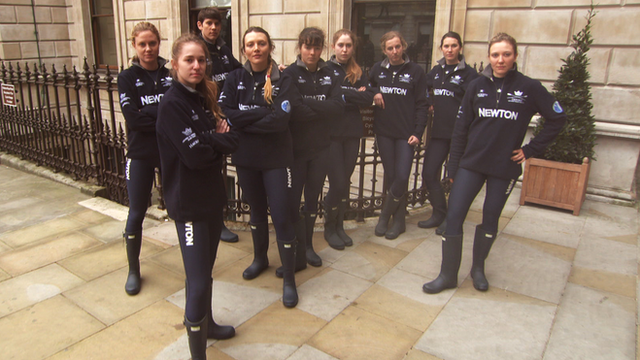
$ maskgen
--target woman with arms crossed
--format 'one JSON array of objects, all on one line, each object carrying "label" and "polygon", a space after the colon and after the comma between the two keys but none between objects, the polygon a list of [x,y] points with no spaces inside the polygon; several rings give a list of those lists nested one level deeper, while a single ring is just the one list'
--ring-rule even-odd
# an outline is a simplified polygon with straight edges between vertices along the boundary
[{"label": "woman with arms crossed", "polygon": [[[243,37],[242,49],[247,60],[243,68],[230,72],[219,100],[222,109],[233,129],[239,130],[240,140],[239,148],[232,156],[232,162],[236,167],[239,181],[244,197],[251,208],[250,222],[254,248],[254,261],[243,273],[243,279],[252,280],[265,270],[269,264],[267,254],[269,243],[268,209],[270,209],[284,271],[283,304],[287,307],[295,307],[298,301],[294,275],[295,249],[296,240],[293,226],[292,211],[289,200],[291,189],[289,168],[293,165],[292,139],[288,128],[291,109],[289,94],[291,90],[291,80],[281,74],[276,63],[272,59],[271,54],[275,47],[268,33],[260,27],[249,27]],[[301,251],[302,262],[306,266],[306,255]]]},{"label": "woman with arms crossed", "polygon": [[[454,183],[450,194],[446,228],[442,240],[442,263],[440,273],[436,279],[423,285],[423,292],[434,294],[457,286],[457,278],[461,260],[463,236],[463,224],[473,200],[486,182],[486,190],[482,223],[476,227],[473,249],[473,261],[471,272],[474,287],[479,291],[487,291],[489,286],[484,271],[485,261],[497,234],[499,217],[517,179],[522,172],[521,164],[528,158],[542,153],[562,129],[567,118],[560,105],[539,81],[531,79],[518,71],[516,61],[518,55],[516,39],[504,33],[499,33],[490,40],[488,53],[490,63],[476,80],[469,85],[461,104],[453,133],[449,166],[449,173]],[[522,146],[530,120],[538,112],[546,119],[544,129],[526,145]]]},{"label": "woman with arms crossed", "polygon": [[211,275],[220,239],[222,211],[226,198],[221,170],[224,156],[236,150],[239,138],[235,132],[230,132],[217,103],[217,87],[205,74],[207,59],[206,44],[194,34],[181,35],[172,46],[172,73],[174,80],[160,105],[157,126],[157,132],[161,163],[164,170],[162,176],[168,215],[175,220],[186,276],[186,289],[185,324],[189,338],[189,346],[193,360],[206,359],[206,338],[226,339],[236,335],[232,326],[220,326],[213,320],[211,307],[212,281]]},{"label": "woman with arms crossed", "polygon": [[[389,187],[375,231],[375,236],[384,236],[388,239],[394,239],[405,232],[406,195],[415,146],[419,144],[427,123],[428,104],[426,95],[427,83],[425,72],[420,66],[410,60],[405,53],[407,43],[398,31],[391,31],[381,36],[380,43],[383,53],[388,57],[372,67],[369,78],[372,86],[377,92],[375,96],[374,130],[377,144],[384,169],[385,182]],[[388,226],[391,216],[393,216],[392,226]]]}]

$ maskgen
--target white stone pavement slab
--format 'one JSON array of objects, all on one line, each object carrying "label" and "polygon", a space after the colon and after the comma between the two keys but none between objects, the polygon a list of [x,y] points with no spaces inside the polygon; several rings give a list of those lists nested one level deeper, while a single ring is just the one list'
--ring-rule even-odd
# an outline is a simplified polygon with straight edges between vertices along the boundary
[{"label": "white stone pavement slab", "polygon": [[334,357],[319,350],[311,346],[305,344],[296,351],[290,356],[286,360],[339,360]]},{"label": "white stone pavement slab", "polygon": [[587,217],[579,216],[574,216],[570,213],[543,208],[528,206],[522,206],[509,222],[503,231],[503,233],[546,242],[568,247],[577,248],[585,223]]},{"label": "white stone pavement slab", "polygon": [[577,266],[598,270],[602,270],[615,273],[630,275],[636,275],[638,268],[638,258],[636,252],[637,246],[603,238],[584,235],[576,252],[574,263]]}]

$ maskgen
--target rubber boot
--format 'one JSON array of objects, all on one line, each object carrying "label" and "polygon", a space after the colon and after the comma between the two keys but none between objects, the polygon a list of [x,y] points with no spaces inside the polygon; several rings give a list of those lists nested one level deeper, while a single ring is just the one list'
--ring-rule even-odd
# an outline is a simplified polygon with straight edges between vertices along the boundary
[{"label": "rubber boot", "polygon": [[443,235],[446,229],[446,225],[447,223],[446,219],[436,228],[435,233],[438,235]]},{"label": "rubber boot", "polygon": [[339,213],[339,206],[331,207],[325,204],[325,214],[324,233],[324,237],[327,242],[329,246],[337,250],[342,250],[345,248],[345,244],[336,231],[337,221],[337,217]]},{"label": "rubber boot", "polygon": [[294,270],[295,264],[295,245],[296,239],[288,242],[277,240],[281,260],[283,265],[283,295],[282,300],[285,307],[292,308],[296,306],[298,302],[298,296],[296,287]]},{"label": "rubber boot", "polygon": [[230,231],[226,226],[223,220],[222,227],[220,238],[221,241],[230,243],[234,243],[239,241],[239,239],[238,235]]},{"label": "rubber boot", "polygon": [[430,218],[426,220],[418,222],[418,227],[423,228],[432,228],[440,226],[444,222],[446,218],[447,208],[446,198],[443,191],[441,187],[432,193],[429,194],[429,200],[432,207],[432,214]]},{"label": "rubber boot", "polygon": [[406,231],[406,225],[405,221],[406,211],[406,194],[400,197],[400,200],[396,210],[393,215],[393,219],[392,224],[389,228],[385,234],[385,238],[391,240],[396,239],[398,236]]},{"label": "rubber boot", "polygon": [[348,199],[342,199],[339,206],[338,210],[338,214],[336,220],[336,232],[341,239],[344,243],[344,245],[348,247],[353,245],[353,241],[351,237],[350,238],[344,229],[344,220],[346,211],[348,204]]},{"label": "rubber boot", "polygon": [[437,294],[444,290],[457,287],[457,278],[461,260],[463,235],[451,236],[444,234],[442,238],[442,261],[440,273],[436,279],[423,285],[423,291],[430,294]]},{"label": "rubber boot", "polygon": [[473,261],[471,271],[471,276],[473,280],[474,288],[479,291],[488,291],[489,285],[484,272],[485,265],[485,261],[488,255],[496,237],[496,233],[487,232],[478,225],[475,233],[473,251]]},{"label": "rubber boot", "polygon": [[[306,247],[305,243],[297,238],[296,241],[296,253],[295,272],[303,270],[307,268]],[[276,269],[276,277],[283,278],[283,267],[281,266]]]},{"label": "rubber boot", "polygon": [[315,251],[313,247],[313,238],[314,228],[317,216],[317,213],[303,212],[304,216],[305,228],[305,233],[306,255],[307,261],[310,266],[318,267],[322,265],[322,260],[319,256]]},{"label": "rubber boot", "polygon": [[125,233],[123,234],[126,244],[126,250],[129,268],[127,279],[125,286],[125,290],[128,295],[135,295],[139,293],[141,288],[141,281],[139,255],[141,251],[142,239],[142,232],[132,233]]},{"label": "rubber boot", "polygon": [[207,336],[208,329],[208,325],[206,316],[202,319],[200,321],[194,322],[189,321],[185,316],[184,324],[187,330],[189,347],[192,359],[193,360],[206,360]]},{"label": "rubber boot", "polygon": [[253,279],[260,275],[265,270],[268,268],[269,263],[267,254],[269,245],[269,235],[268,222],[253,224],[250,225],[251,229],[252,237],[254,248],[254,259],[251,265],[244,271],[242,275],[244,279],[249,280]]},{"label": "rubber boot", "polygon": [[[214,321],[213,316],[213,311],[212,306],[209,306],[208,311],[208,321],[207,338],[210,339],[223,340],[231,338],[235,336],[235,330],[233,326],[223,325],[219,325]],[[211,278],[211,285],[209,289],[209,294],[208,299],[212,299],[213,278]]]},{"label": "rubber boot", "polygon": [[398,207],[401,199],[393,196],[389,190],[385,199],[381,213],[379,217],[378,222],[375,228],[375,236],[384,236],[388,229],[388,224],[392,214],[394,214]]}]

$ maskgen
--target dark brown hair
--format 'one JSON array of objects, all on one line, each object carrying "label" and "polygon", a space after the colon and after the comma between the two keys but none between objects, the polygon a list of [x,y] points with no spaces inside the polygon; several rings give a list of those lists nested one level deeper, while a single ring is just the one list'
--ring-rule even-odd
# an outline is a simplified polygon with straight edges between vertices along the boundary
[{"label": "dark brown hair", "polygon": [[307,27],[302,30],[299,35],[297,48],[300,49],[302,45],[313,46],[319,46],[324,48],[325,42],[325,35],[324,31],[316,27]]},{"label": "dark brown hair", "polygon": [[211,19],[215,20],[222,21],[222,15],[218,9],[219,8],[213,7],[209,7],[202,9],[198,14],[198,22],[204,23],[203,22],[207,19]]}]

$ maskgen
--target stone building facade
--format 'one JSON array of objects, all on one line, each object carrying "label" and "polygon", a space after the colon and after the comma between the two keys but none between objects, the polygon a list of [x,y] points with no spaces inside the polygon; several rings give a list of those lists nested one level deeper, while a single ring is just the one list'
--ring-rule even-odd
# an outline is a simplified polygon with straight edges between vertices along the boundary
[{"label": "stone building facade", "polygon": [[[571,35],[582,29],[590,0],[421,0],[417,1],[297,0],[91,0],[0,0],[0,58],[4,60],[62,65],[80,65],[84,57],[96,62],[96,47],[109,62],[105,65],[126,67],[133,50],[126,39],[134,24],[145,19],[157,25],[162,35],[161,55],[167,57],[173,40],[193,27],[193,14],[200,6],[219,5],[229,9],[230,31],[233,52],[239,59],[241,35],[248,26],[257,25],[269,30],[276,44],[275,61],[288,64],[294,60],[296,39],[299,32],[304,26],[318,26],[330,34],[343,27],[355,29],[361,35],[369,35],[377,50],[378,32],[386,26],[402,31],[410,42],[420,44],[432,54],[422,61],[425,70],[441,56],[438,50],[440,36],[450,30],[459,32],[465,41],[464,52],[470,64],[486,62],[487,42],[496,32],[508,32],[519,41],[519,68],[526,75],[538,79],[550,88],[564,59],[570,52]],[[635,178],[640,150],[640,39],[634,30],[640,21],[640,0],[600,0],[592,30],[594,42],[590,53],[594,108],[598,133],[597,161],[593,163],[589,184],[590,195],[635,202]],[[104,29],[111,25],[110,34],[95,39],[96,20]]]}]

